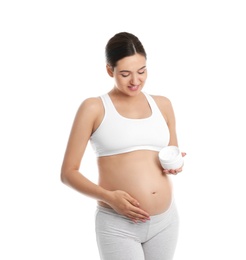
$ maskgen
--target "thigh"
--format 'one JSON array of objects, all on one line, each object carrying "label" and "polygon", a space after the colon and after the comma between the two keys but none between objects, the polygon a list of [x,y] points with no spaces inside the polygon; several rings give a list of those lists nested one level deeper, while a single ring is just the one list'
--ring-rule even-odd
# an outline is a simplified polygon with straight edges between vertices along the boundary
[{"label": "thigh", "polygon": [[124,238],[111,236],[111,237],[104,238],[97,240],[98,247],[99,251],[100,259],[105,260],[145,260],[144,255],[141,243],[138,242],[131,239]]},{"label": "thigh", "polygon": [[97,211],[95,220],[96,236],[99,253],[102,260],[145,260],[141,242],[136,235],[138,233],[136,229],[136,225],[126,218],[121,216],[118,214],[111,211],[103,210]]},{"label": "thigh", "polygon": [[150,238],[143,244],[143,248],[145,256],[145,260],[172,260],[174,256],[178,238],[179,226],[179,218],[177,210],[174,203],[172,206],[164,216],[162,220],[158,219],[158,221],[152,225],[152,233]]},{"label": "thigh", "polygon": [[178,226],[174,224],[170,224],[165,230],[163,230],[155,236],[145,243],[143,244],[143,248],[145,256],[145,260],[172,260],[174,256],[175,251],[178,237]]}]

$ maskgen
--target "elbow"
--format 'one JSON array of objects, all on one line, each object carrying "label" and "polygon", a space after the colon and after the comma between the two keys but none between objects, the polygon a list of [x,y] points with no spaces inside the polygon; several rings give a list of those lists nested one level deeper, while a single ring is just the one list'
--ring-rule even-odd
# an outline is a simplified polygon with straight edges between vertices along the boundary
[{"label": "elbow", "polygon": [[60,176],[60,181],[63,183],[65,183],[65,180],[64,175],[61,171]]},{"label": "elbow", "polygon": [[65,177],[62,171],[60,174],[60,181],[65,184]]},{"label": "elbow", "polygon": [[78,172],[78,169],[76,168],[66,167],[62,167],[61,169],[60,176],[60,180],[62,183],[67,185],[70,186],[70,182],[73,182],[74,177],[76,172]]},{"label": "elbow", "polygon": [[61,169],[60,176],[60,180],[63,184],[67,184],[68,183],[67,180],[67,172],[63,169]]}]

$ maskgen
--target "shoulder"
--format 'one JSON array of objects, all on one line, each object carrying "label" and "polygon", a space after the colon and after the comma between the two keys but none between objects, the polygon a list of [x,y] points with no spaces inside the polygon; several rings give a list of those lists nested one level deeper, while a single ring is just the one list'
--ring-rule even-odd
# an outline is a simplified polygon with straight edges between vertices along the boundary
[{"label": "shoulder", "polygon": [[100,97],[91,97],[84,99],[81,103],[80,108],[82,109],[89,110],[93,110],[101,107],[102,106],[102,102]]},{"label": "shoulder", "polygon": [[92,122],[99,116],[103,113],[103,104],[100,97],[91,97],[84,99],[81,103],[76,114],[76,119],[80,121],[83,120],[83,121],[85,120],[88,122]]},{"label": "shoulder", "polygon": [[167,108],[172,106],[171,101],[170,99],[164,96],[158,95],[150,95],[154,100],[160,109],[163,108]]},{"label": "shoulder", "polygon": [[78,113],[84,113],[88,114],[89,113],[91,115],[101,111],[103,109],[103,105],[102,101],[100,97],[89,97],[91,98],[87,98],[82,101],[78,109]]},{"label": "shoulder", "polygon": [[168,125],[172,124],[173,121],[174,123],[175,117],[173,107],[171,102],[170,99],[164,96],[156,95],[151,95],[152,99],[153,98],[161,112],[166,121]]}]

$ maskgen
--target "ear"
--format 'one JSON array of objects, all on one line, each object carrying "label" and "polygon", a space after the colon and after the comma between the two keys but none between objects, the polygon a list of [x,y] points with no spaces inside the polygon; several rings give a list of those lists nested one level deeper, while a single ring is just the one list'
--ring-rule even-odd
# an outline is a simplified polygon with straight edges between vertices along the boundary
[{"label": "ear", "polygon": [[113,77],[113,69],[108,63],[106,66],[107,72],[110,77]]}]

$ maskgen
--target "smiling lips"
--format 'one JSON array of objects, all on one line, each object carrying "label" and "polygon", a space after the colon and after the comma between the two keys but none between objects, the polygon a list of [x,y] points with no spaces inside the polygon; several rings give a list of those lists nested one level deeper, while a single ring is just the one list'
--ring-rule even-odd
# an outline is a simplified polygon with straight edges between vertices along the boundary
[{"label": "smiling lips", "polygon": [[129,89],[133,91],[134,91],[138,90],[139,86],[140,85],[136,85],[132,86],[129,86]]}]

